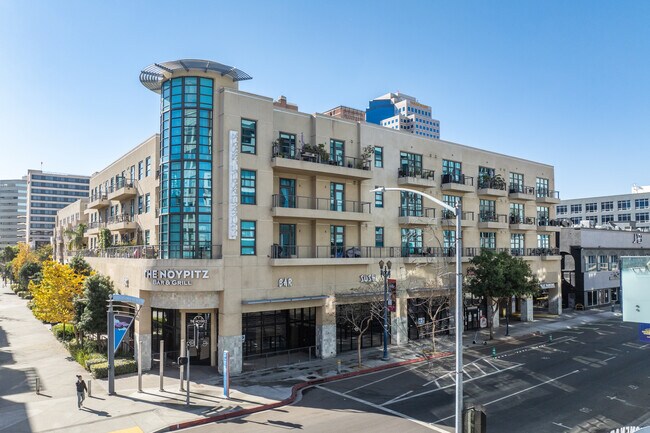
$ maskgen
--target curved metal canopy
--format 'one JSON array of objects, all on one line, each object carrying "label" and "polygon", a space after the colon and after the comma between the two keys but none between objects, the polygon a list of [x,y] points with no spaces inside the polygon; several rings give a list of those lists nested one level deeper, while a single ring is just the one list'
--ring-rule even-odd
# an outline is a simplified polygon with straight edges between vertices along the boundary
[{"label": "curved metal canopy", "polygon": [[160,93],[162,82],[169,77],[176,71],[188,71],[193,70],[206,72],[210,71],[219,73],[223,76],[228,75],[234,82],[252,79],[252,77],[239,69],[219,63],[207,60],[193,59],[185,59],[181,60],[171,61],[160,63],[155,63],[144,68],[140,74],[140,82],[147,88],[155,92]]}]

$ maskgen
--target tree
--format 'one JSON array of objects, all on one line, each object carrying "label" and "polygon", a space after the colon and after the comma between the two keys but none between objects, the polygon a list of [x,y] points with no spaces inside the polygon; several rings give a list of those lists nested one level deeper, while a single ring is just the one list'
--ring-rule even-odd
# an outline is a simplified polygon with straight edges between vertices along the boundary
[{"label": "tree", "polygon": [[77,323],[78,328],[85,333],[91,333],[96,335],[97,342],[99,340],[99,335],[106,332],[107,328],[107,322],[106,303],[110,294],[114,294],[114,288],[113,283],[109,277],[96,274],[85,279],[83,286],[83,299],[78,303],[83,307]]},{"label": "tree", "polygon": [[37,262],[38,260],[36,256],[30,249],[29,245],[24,243],[19,243],[17,247],[18,247],[18,251],[15,257],[12,261],[12,272],[14,281],[19,281],[19,273],[21,268],[28,262]]},{"label": "tree", "polygon": [[92,275],[93,269],[83,257],[78,255],[73,257],[68,264],[77,274],[86,277]]},{"label": "tree", "polygon": [[19,271],[19,285],[23,290],[27,290],[29,286],[30,281],[39,282],[41,278],[42,265],[37,262],[28,262],[23,265]]},{"label": "tree", "polygon": [[98,244],[101,250],[102,249],[103,249],[111,247],[112,243],[112,239],[110,230],[105,228],[101,228],[99,231],[98,238]]},{"label": "tree", "polygon": [[43,262],[47,260],[51,260],[53,255],[53,246],[50,244],[46,244],[37,249],[35,254],[38,260],[38,261]]},{"label": "tree", "polygon": [[82,284],[84,277],[75,273],[73,269],[68,266],[51,260],[43,262],[42,275],[42,280],[38,283],[31,282],[29,286],[33,296],[33,311],[36,318],[43,321],[53,323],[63,323],[65,328],[65,323],[71,322],[74,317],[74,299],[82,293]]},{"label": "tree", "polygon": [[7,263],[11,262],[16,256],[18,253],[18,246],[7,246],[1,251],[0,252],[0,262]]},{"label": "tree", "polygon": [[68,238],[68,242],[67,246],[68,250],[79,250],[85,248],[84,235],[87,227],[84,223],[80,223],[75,227],[71,229],[66,229],[63,234]]},{"label": "tree", "polygon": [[488,324],[490,331],[490,339],[493,339],[493,331],[492,318],[496,312],[499,304],[503,299],[508,301],[513,297],[523,297],[535,295],[539,288],[539,282],[532,272],[529,264],[519,257],[514,257],[505,252],[496,253],[490,250],[482,249],[480,255],[473,257],[470,261],[470,267],[467,273],[467,279],[466,290],[475,296],[484,298],[489,308],[488,317]]}]

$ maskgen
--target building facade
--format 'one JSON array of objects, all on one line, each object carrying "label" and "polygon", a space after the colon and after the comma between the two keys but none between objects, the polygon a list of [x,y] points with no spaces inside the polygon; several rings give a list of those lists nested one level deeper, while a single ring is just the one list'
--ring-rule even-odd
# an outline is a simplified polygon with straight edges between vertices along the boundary
[{"label": "building facade", "polygon": [[569,220],[572,224],[577,225],[584,221],[588,221],[590,226],[603,226],[609,224],[614,224],[625,227],[632,227],[646,230],[650,228],[650,190],[639,187],[632,189],[632,193],[615,195],[562,200],[556,207],[557,216]]},{"label": "building facade", "polygon": [[[550,312],[560,314],[560,257],[556,247],[554,167],[449,142],[437,141],[362,122],[355,122],[320,114],[309,114],[276,106],[271,98],[240,91],[238,82],[251,78],[241,70],[211,61],[183,60],[152,65],[140,73],[143,85],[161,96],[160,133],[91,178],[88,218],[120,245],[107,248],[99,244],[100,234],[89,230],[87,257],[92,267],[112,278],[120,292],[145,299],[135,327],[147,363],[163,342],[166,352],[184,351],[197,321],[205,325],[196,346],[189,347],[192,362],[221,366],[223,351],[229,351],[233,372],[239,372],[253,358],[304,350],[323,358],[356,348],[356,334],[340,314],[345,305],[364,302],[365,294],[379,284],[378,261],[392,260],[397,302],[391,317],[391,342],[397,344],[418,336],[418,322],[408,317],[421,293],[454,288],[455,218],[412,193],[370,193],[377,185],[412,188],[431,194],[451,205],[462,201],[463,265],[483,248],[506,251],[524,258],[542,282],[550,288]],[[363,347],[382,344],[381,324],[363,337]],[[521,301],[522,319],[532,320],[532,299]],[[465,316],[468,327],[477,326],[478,316]],[[139,199],[148,195],[150,203],[140,210]],[[144,176],[140,176],[139,163],[144,163]],[[124,220],[134,223],[126,230]]]},{"label": "building facade", "polygon": [[10,179],[8,180],[0,180],[0,249],[4,248],[8,246],[13,246],[20,242],[25,242],[25,228],[27,208],[27,179]]},{"label": "building facade", "polygon": [[88,214],[86,211],[89,198],[83,198],[72,203],[57,212],[54,233],[52,240],[53,252],[53,260],[63,263],[72,252],[79,249],[84,249],[87,247]]},{"label": "building facade", "polygon": [[560,250],[563,257],[562,262],[562,271],[563,275],[562,288],[563,305],[569,308],[590,308],[606,306],[620,301],[620,273],[619,264],[621,256],[650,256],[650,238],[646,232],[639,230],[622,230],[610,227],[603,228],[571,227],[562,229],[560,236]]},{"label": "building facade", "polygon": [[358,122],[365,121],[365,113],[364,111],[344,106],[339,106],[326,111],[322,114],[338,118]]},{"label": "building facade", "polygon": [[418,136],[436,139],[440,139],[440,121],[432,118],[431,107],[420,103],[414,97],[398,92],[383,95],[369,102],[369,107],[366,111],[366,121],[389,128],[409,132]]},{"label": "building facade", "polygon": [[57,211],[77,200],[88,197],[89,191],[89,176],[66,174],[50,173],[39,170],[28,170],[27,179],[27,207],[26,230],[26,241],[33,249],[51,243],[55,228]]}]

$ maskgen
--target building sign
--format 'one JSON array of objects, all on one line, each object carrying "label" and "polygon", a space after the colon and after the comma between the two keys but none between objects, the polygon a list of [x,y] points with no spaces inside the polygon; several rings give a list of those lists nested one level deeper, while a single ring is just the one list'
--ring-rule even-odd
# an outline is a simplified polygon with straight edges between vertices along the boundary
[{"label": "building sign", "polygon": [[279,278],[278,281],[278,287],[292,287],[293,283],[293,282],[292,278]]},{"label": "building sign", "polygon": [[144,278],[151,280],[153,285],[162,286],[191,286],[194,279],[209,279],[209,271],[204,269],[203,270],[171,269],[146,269],[144,272]]},{"label": "building sign", "polygon": [[363,283],[370,283],[377,282],[377,275],[375,274],[362,274],[358,277],[360,277],[360,282]]},{"label": "building sign", "polygon": [[239,186],[240,183],[239,176],[238,153],[239,155],[238,131],[231,130],[229,133],[229,180],[228,233],[229,239],[233,240],[237,239],[239,230],[238,223]]},{"label": "building sign", "polygon": [[546,289],[546,290],[550,289],[554,289],[555,287],[555,283],[540,283],[540,288],[542,289]]},{"label": "building sign", "polygon": [[634,233],[633,239],[633,243],[638,243],[638,244],[642,243],[642,234],[640,233]]}]

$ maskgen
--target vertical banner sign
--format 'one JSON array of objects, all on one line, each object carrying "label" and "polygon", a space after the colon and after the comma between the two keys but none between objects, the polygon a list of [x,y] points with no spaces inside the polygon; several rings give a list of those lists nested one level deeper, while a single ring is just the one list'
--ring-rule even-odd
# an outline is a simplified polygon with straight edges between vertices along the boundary
[{"label": "vertical banner sign", "polygon": [[114,350],[117,350],[125,335],[132,323],[134,319],[133,317],[124,315],[115,315],[114,324]]},{"label": "vertical banner sign", "polygon": [[223,392],[225,397],[229,399],[229,352],[224,350],[223,355]]},{"label": "vertical banner sign", "polygon": [[237,239],[238,235],[238,215],[239,193],[239,171],[238,156],[239,152],[238,135],[238,131],[230,130],[229,134],[229,205],[228,212],[229,216],[228,221],[228,235],[231,240]]},{"label": "vertical banner sign", "polygon": [[396,310],[396,279],[388,279],[387,285],[389,293],[390,293],[390,297],[388,300],[388,311],[393,312],[397,311]]}]

